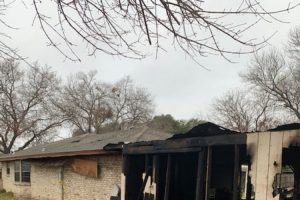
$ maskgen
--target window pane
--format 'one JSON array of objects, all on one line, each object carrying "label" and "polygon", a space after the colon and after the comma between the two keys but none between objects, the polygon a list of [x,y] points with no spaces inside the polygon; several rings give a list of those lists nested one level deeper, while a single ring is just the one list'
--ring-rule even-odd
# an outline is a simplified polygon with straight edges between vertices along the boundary
[{"label": "window pane", "polygon": [[30,182],[30,172],[22,172],[22,182]]},{"label": "window pane", "polygon": [[30,172],[30,163],[25,161],[22,161],[21,163],[22,167],[21,165],[22,169],[22,172]]},{"label": "window pane", "polygon": [[15,175],[14,173],[15,177],[14,178],[16,182],[19,182],[20,180],[20,161],[15,161],[14,163],[14,167]]},{"label": "window pane", "polygon": [[20,182],[20,172],[15,172],[15,182]]},{"label": "window pane", "polygon": [[30,175],[31,167],[29,162],[23,161],[21,163],[21,169],[22,171],[21,176],[22,176],[21,178],[22,182],[30,182]]},{"label": "window pane", "polygon": [[10,173],[10,163],[8,161],[6,164],[6,174],[9,175]]},{"label": "window pane", "polygon": [[15,161],[14,166],[15,172],[20,172],[20,161]]}]

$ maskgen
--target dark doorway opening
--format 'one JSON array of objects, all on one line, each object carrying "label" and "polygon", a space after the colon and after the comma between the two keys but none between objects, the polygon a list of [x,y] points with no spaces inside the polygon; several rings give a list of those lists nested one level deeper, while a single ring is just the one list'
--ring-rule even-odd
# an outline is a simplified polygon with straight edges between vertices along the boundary
[{"label": "dark doorway opening", "polygon": [[[150,154],[130,155],[126,155],[125,173],[126,177],[126,200],[216,200],[230,200],[251,199],[247,195],[248,184],[251,184],[248,177],[249,164],[249,160],[246,149],[246,145],[222,145],[216,146],[203,147],[197,151],[187,152],[179,152]],[[155,190],[153,194],[147,194],[145,187],[149,183],[149,179]]]},{"label": "dark doorway opening", "polygon": [[300,147],[298,146],[290,146],[289,148],[285,148],[283,149],[282,160],[282,173],[279,175],[277,175],[277,187],[279,191],[280,195],[280,200],[300,200],[300,161],[299,157],[300,153]]}]

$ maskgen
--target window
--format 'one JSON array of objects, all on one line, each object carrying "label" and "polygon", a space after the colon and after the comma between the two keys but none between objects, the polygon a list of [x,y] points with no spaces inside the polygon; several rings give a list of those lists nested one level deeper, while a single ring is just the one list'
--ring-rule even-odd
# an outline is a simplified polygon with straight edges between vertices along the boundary
[{"label": "window", "polygon": [[21,164],[21,170],[22,168],[21,177],[22,182],[30,182],[30,172],[31,174],[30,169],[30,163],[28,162],[22,161]]},{"label": "window", "polygon": [[15,182],[20,182],[20,161],[15,161],[14,165],[15,177]]},{"label": "window", "polygon": [[15,182],[30,182],[30,176],[31,170],[30,163],[26,161],[15,161]]},{"label": "window", "polygon": [[6,162],[6,174],[9,175],[10,175],[10,163],[8,162]]},{"label": "window", "polygon": [[294,174],[292,173],[279,173],[275,175],[275,176],[273,184],[273,195],[275,196],[279,194],[280,194],[280,199],[293,199],[294,183]]}]

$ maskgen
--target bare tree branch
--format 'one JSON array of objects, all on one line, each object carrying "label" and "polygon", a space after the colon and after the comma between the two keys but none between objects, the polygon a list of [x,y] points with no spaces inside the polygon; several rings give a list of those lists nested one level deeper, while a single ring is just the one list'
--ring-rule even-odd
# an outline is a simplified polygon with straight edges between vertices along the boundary
[{"label": "bare tree branch", "polygon": [[135,87],[130,77],[126,77],[115,84],[114,84],[110,98],[110,103],[114,113],[113,118],[113,123],[117,129],[124,129],[129,128],[138,124],[144,123],[148,121],[152,118],[153,112],[153,104],[151,95],[144,89],[142,88]]},{"label": "bare tree branch", "polygon": [[234,91],[236,92],[229,92],[220,98],[216,99],[212,106],[212,116],[213,120],[227,128],[237,131],[241,132],[262,131],[267,130],[276,126],[279,122],[276,117],[273,111],[273,106],[269,95],[265,93],[253,93],[248,91],[246,92],[239,90]]},{"label": "bare tree branch", "polygon": [[[274,11],[269,11],[264,8],[259,1],[255,0],[242,1],[236,8],[229,7],[221,10],[209,10],[206,6],[207,2],[200,0],[86,0],[81,1],[75,0],[62,0],[46,2],[51,6],[57,6],[58,21],[52,23],[50,16],[42,7],[44,2],[33,0],[33,4],[37,15],[36,19],[51,45],[60,51],[66,58],[74,60],[79,60],[79,58],[74,50],[75,42],[68,36],[68,33],[73,33],[86,42],[91,49],[90,55],[94,55],[98,51],[106,54],[131,58],[144,58],[147,53],[143,49],[147,42],[150,45],[154,44],[157,51],[164,48],[161,39],[173,37],[174,45],[178,45],[183,51],[194,59],[198,56],[203,56],[209,54],[217,54],[228,60],[228,54],[237,54],[250,53],[264,46],[266,40],[254,42],[253,38],[247,39],[243,37],[244,33],[262,21],[281,21],[274,15],[284,12],[288,12],[299,5],[289,5],[285,8]],[[235,23],[229,24],[228,20],[231,16],[237,19],[243,20],[245,15],[251,16],[247,20],[240,23]],[[232,48],[224,46],[222,40],[231,40],[239,46],[238,48]],[[59,36],[61,42],[56,41],[53,35]],[[69,50],[68,54],[65,48]]]},{"label": "bare tree branch", "polygon": [[44,137],[57,127],[61,125],[65,118],[58,115],[53,104],[56,100],[56,92],[59,86],[59,82],[56,77],[55,73],[51,72],[49,68],[45,67],[40,67],[36,64],[35,64],[27,70],[25,70],[19,66],[19,64],[12,60],[7,60],[0,63],[0,132],[0,151],[4,153],[9,153],[16,149],[16,143],[23,149],[36,140]]},{"label": "bare tree branch", "polygon": [[129,77],[125,78],[113,85],[103,83],[97,80],[95,71],[91,71],[89,74],[82,73],[78,73],[70,77],[66,85],[62,91],[61,100],[56,105],[64,115],[68,116],[70,124],[74,126],[76,130],[76,134],[85,133],[93,133],[91,132],[101,133],[118,129],[125,129],[138,124],[143,123],[151,119],[152,115],[152,100],[147,92],[140,88],[135,87]]},{"label": "bare tree branch", "polygon": [[243,79],[248,83],[250,83],[253,87],[259,91],[263,91],[268,94],[269,94],[273,101],[280,106],[296,116],[300,121],[300,78],[299,69],[300,65],[290,61],[286,57],[284,53],[277,50],[271,50],[270,52],[266,52],[255,56],[251,65],[246,73],[242,74]]}]

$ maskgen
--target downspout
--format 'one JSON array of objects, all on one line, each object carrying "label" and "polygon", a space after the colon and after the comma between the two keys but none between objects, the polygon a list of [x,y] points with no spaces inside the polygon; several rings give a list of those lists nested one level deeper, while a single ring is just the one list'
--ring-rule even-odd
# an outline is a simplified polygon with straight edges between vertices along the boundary
[{"label": "downspout", "polygon": [[61,200],[64,200],[64,166],[63,164],[60,168],[59,175],[59,181],[61,188]]}]

